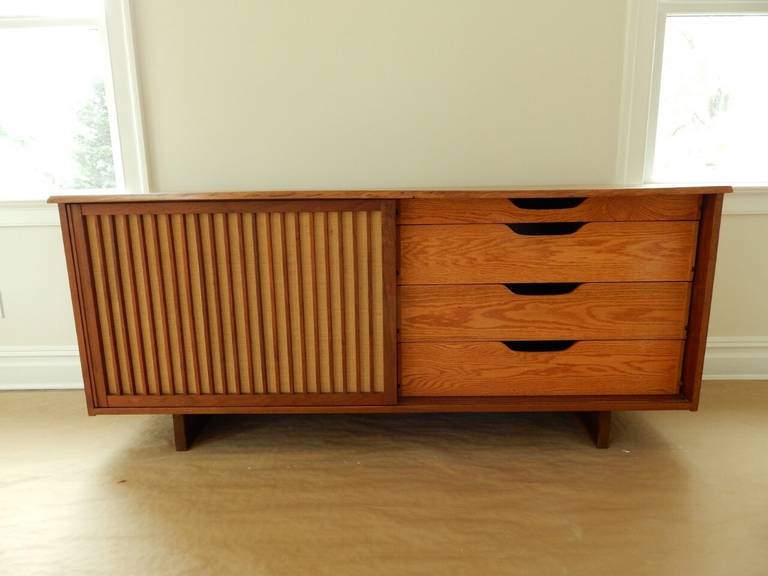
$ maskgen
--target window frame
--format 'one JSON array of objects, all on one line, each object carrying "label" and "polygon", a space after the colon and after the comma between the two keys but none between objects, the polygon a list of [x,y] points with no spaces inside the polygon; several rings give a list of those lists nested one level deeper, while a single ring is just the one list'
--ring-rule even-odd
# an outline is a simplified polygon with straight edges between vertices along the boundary
[{"label": "window frame", "polygon": [[[655,149],[666,19],[670,16],[768,14],[768,0],[630,0],[626,17],[624,68],[619,126],[616,173],[617,182],[626,185],[660,184],[651,180]],[[724,208],[724,213],[745,214],[768,214],[768,181],[746,185],[734,184],[735,193],[727,196]]]},{"label": "window frame", "polygon": [[[122,193],[149,193],[147,162],[143,130],[140,94],[135,60],[130,0],[103,0],[104,10],[95,18],[71,17],[0,17],[0,28],[60,26],[94,26],[98,28],[108,64],[103,72],[112,141],[116,184],[115,191]],[[45,198],[30,200],[7,200],[0,197],[0,226],[42,226],[59,225],[56,210],[44,208]],[[52,191],[40,191],[46,194]]]}]

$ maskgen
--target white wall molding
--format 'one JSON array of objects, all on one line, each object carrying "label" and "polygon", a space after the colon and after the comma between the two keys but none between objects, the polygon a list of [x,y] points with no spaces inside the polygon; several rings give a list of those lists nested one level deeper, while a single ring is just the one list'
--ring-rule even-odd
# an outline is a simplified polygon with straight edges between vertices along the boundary
[{"label": "white wall molding", "polygon": [[148,166],[144,135],[144,129],[139,77],[136,64],[132,18],[132,9],[130,0],[105,0],[102,30],[105,34],[105,45],[110,63],[107,72],[108,79],[107,88],[111,97],[108,103],[114,105],[110,118],[112,122],[111,129],[118,136],[119,144],[116,157],[118,171],[122,173],[121,179],[124,183],[124,191],[130,193],[149,193]]},{"label": "white wall molding", "polygon": [[721,379],[768,380],[768,337],[712,337],[708,340],[704,371],[704,379]]},{"label": "white wall molding", "polygon": [[[69,389],[81,389],[83,385],[77,346],[23,346],[21,347],[0,347],[0,390]],[[766,337],[712,337],[708,341],[705,363],[704,378],[709,380],[718,379],[768,380],[768,336]]]},{"label": "white wall molding", "polygon": [[83,383],[77,346],[2,346],[0,350],[0,390],[67,389],[83,388]]},{"label": "white wall molding", "polygon": [[57,207],[41,201],[39,202],[4,202],[0,203],[0,227],[29,227],[52,226],[59,226],[59,217]]},{"label": "white wall molding", "polygon": [[726,195],[723,210],[723,214],[745,215],[768,214],[768,188],[756,187],[735,187],[734,193]]},{"label": "white wall molding", "polygon": [[639,0],[632,0],[628,3],[625,24],[625,36],[622,83],[619,107],[618,138],[615,179],[618,184],[635,186],[643,183],[645,168],[646,143],[650,113],[657,16],[656,3]]}]

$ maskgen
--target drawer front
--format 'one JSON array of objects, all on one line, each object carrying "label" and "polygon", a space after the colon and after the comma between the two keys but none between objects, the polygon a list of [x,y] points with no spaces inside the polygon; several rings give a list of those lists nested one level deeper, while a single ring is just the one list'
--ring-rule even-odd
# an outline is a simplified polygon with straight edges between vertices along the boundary
[{"label": "drawer front", "polygon": [[646,281],[691,281],[698,222],[686,222],[635,222],[571,224],[536,224],[414,225],[400,226],[400,284],[476,284],[542,282],[623,282]]},{"label": "drawer front", "polygon": [[673,340],[652,341],[578,341],[564,349],[549,351],[525,351],[525,343],[509,344],[520,348],[512,350],[504,342],[446,343],[404,343],[400,345],[401,371],[401,396],[520,396],[676,394],[679,388],[680,368],[684,342]]},{"label": "drawer front", "polygon": [[573,339],[579,340],[684,339],[687,318],[690,284],[684,282],[634,283],[471,285],[415,285],[399,287],[400,341],[525,340],[544,340]]},{"label": "drawer front", "polygon": [[626,197],[548,198],[504,199],[461,199],[457,200],[435,199],[414,199],[401,201],[399,209],[399,224],[499,223],[530,222],[552,222],[585,221],[589,222],[618,221],[699,220],[701,196],[687,195],[668,196]]}]

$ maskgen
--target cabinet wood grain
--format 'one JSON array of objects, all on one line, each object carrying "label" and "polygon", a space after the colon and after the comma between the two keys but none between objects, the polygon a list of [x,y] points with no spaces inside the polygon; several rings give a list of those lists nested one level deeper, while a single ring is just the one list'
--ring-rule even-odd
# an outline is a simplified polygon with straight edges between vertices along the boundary
[{"label": "cabinet wood grain", "polygon": [[491,190],[330,190],[56,197],[59,208],[89,414],[174,414],[179,447],[189,447],[192,421],[180,415],[239,413],[383,413],[568,410],[595,413],[599,443],[606,446],[611,410],[697,409],[723,196],[731,187],[643,187],[511,188]]},{"label": "cabinet wood grain", "polygon": [[560,235],[522,235],[502,224],[450,225],[418,225],[400,226],[400,284],[452,284],[542,282],[622,282],[645,281],[691,281],[696,242],[697,222],[622,222],[617,223],[587,223],[574,232]]},{"label": "cabinet wood grain", "polygon": [[[175,405],[212,404],[217,396],[231,396],[239,402],[273,404],[329,403],[314,396],[329,395],[335,403],[390,403],[395,401],[395,369],[394,206],[391,201],[334,202],[314,212],[311,205],[252,204],[249,210],[202,212],[160,204],[139,205],[143,210],[120,210],[120,204],[95,205],[75,215],[74,233],[84,283],[84,293],[94,301],[86,331],[100,370],[95,385],[102,406]],[[170,402],[149,397],[175,398]]]},{"label": "cabinet wood grain", "polygon": [[617,197],[587,197],[575,200],[558,198],[524,199],[415,199],[400,201],[399,224],[444,224],[582,221],[587,222],[616,221],[698,220],[701,196],[677,196]]},{"label": "cabinet wood grain", "polygon": [[400,340],[404,342],[431,340],[439,341],[458,340],[524,340],[575,339],[579,340],[666,339],[684,339],[691,283],[680,282],[594,283],[578,285],[571,292],[559,294],[515,294],[515,288],[499,284],[491,285],[405,285],[399,287],[400,317]]},{"label": "cabinet wood grain", "polygon": [[579,341],[566,350],[541,352],[521,352],[508,349],[503,342],[443,343],[404,343],[400,345],[401,369],[401,396],[519,396],[542,395],[546,396],[595,395],[675,394],[679,391],[683,340],[652,340],[647,341]]},{"label": "cabinet wood grain", "polygon": [[170,193],[53,196],[48,199],[48,203],[70,204],[141,203],[183,202],[191,205],[202,201],[227,202],[285,200],[298,201],[313,200],[345,200],[360,199],[399,200],[419,198],[428,199],[527,198],[564,197],[612,197],[674,195],[715,195],[733,192],[730,186],[684,186],[644,185],[633,187],[590,186],[548,187],[523,187],[424,189],[399,189],[289,190],[270,190],[227,192]]}]

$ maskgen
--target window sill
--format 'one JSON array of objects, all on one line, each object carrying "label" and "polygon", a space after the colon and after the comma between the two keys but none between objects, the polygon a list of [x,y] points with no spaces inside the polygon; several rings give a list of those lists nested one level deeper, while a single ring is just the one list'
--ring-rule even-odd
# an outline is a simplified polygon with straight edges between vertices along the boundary
[{"label": "window sill", "polygon": [[[0,199],[0,227],[33,227],[60,226],[58,210],[56,205],[47,204],[46,199],[52,195],[61,195],[61,190],[52,190],[43,194],[37,199],[31,200],[10,198],[6,200]],[[110,189],[86,189],[73,191],[72,194],[85,195],[92,194],[97,195],[116,194],[125,193],[122,189],[118,188]]]},{"label": "window sill", "polygon": [[734,193],[726,195],[723,210],[725,214],[740,214],[744,215],[755,214],[768,214],[768,186],[759,187],[753,186],[734,186]]},{"label": "window sill", "polygon": [[8,201],[0,202],[0,227],[39,227],[46,226],[48,227],[60,225],[57,207],[52,205],[47,204],[43,199],[39,201]]},{"label": "window sill", "polygon": [[[732,215],[753,215],[768,214],[768,184],[733,184],[734,193],[725,195],[723,210],[723,214]],[[695,182],[691,181],[681,182],[661,182],[655,181],[646,183],[651,184],[667,184],[671,186],[680,186],[701,184],[702,185],[714,185],[718,184],[729,185],[729,182]]]}]

